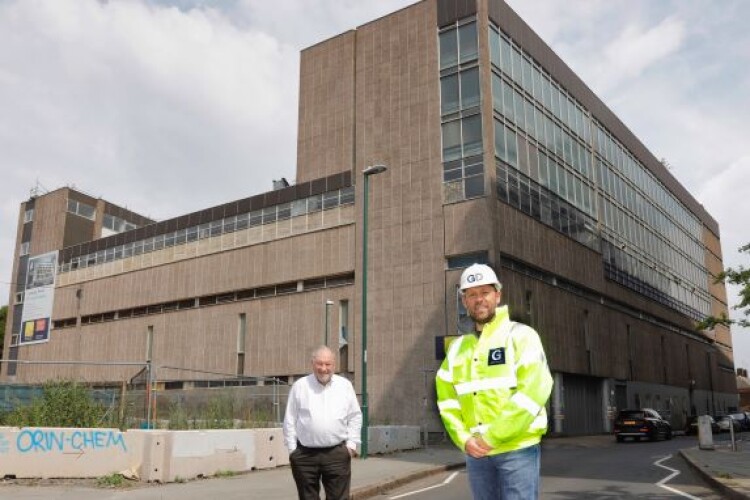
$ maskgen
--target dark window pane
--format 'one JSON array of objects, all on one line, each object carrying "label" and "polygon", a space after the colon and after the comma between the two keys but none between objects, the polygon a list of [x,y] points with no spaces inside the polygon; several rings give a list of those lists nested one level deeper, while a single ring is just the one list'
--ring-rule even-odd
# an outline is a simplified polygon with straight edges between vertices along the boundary
[{"label": "dark window pane", "polygon": [[504,125],[497,120],[494,121],[495,130],[494,139],[495,153],[497,157],[507,162],[508,161],[506,145],[505,144],[506,139],[505,136],[505,130]]},{"label": "dark window pane", "polygon": [[479,70],[475,68],[461,73],[461,106],[464,109],[479,105],[480,99]]},{"label": "dark window pane", "polygon": [[512,73],[511,62],[511,47],[509,43],[505,38],[501,37],[500,40],[502,61],[501,59],[501,66],[503,70],[509,77]]},{"label": "dark window pane", "polygon": [[515,122],[514,99],[515,94],[513,91],[512,87],[504,82],[503,82],[502,86],[503,98],[503,114],[511,120]]},{"label": "dark window pane", "polygon": [[474,116],[463,119],[462,129],[463,127],[463,144],[464,156],[468,156],[482,153],[482,140],[481,115],[474,115]]},{"label": "dark window pane", "polygon": [[456,121],[449,122],[442,125],[443,145],[443,157],[444,161],[448,161],[461,158],[461,146],[460,121],[456,120]]},{"label": "dark window pane", "polygon": [[440,68],[442,69],[457,65],[457,47],[456,30],[450,30],[440,34],[439,38],[440,42]]},{"label": "dark window pane", "polygon": [[466,198],[476,197],[484,195],[484,178],[483,174],[478,176],[470,177],[465,179],[464,184],[465,190],[465,194]]},{"label": "dark window pane", "polygon": [[459,98],[458,75],[455,74],[441,78],[441,114],[445,115],[458,111],[459,107]]},{"label": "dark window pane", "polygon": [[468,177],[469,176],[483,174],[483,164],[479,163],[480,164],[475,164],[466,166],[464,169],[464,175]]},{"label": "dark window pane", "polygon": [[493,73],[492,76],[492,88],[493,108],[502,115],[503,113],[503,104],[502,83],[501,78],[497,75]]},{"label": "dark window pane", "polygon": [[462,177],[462,173],[460,168],[458,169],[451,170],[447,171],[444,171],[443,181],[445,181],[445,182],[454,180],[459,179]]},{"label": "dark window pane", "polygon": [[514,166],[518,166],[518,151],[515,132],[507,128],[505,130],[506,139],[507,159],[508,163]]},{"label": "dark window pane", "polygon": [[461,63],[473,60],[478,57],[477,40],[476,23],[472,22],[472,23],[459,27],[458,31],[459,33],[459,39],[460,61]]},{"label": "dark window pane", "polygon": [[500,43],[499,36],[498,32],[491,28],[490,29],[489,44],[490,46],[491,62],[499,68],[501,64],[500,47]]}]

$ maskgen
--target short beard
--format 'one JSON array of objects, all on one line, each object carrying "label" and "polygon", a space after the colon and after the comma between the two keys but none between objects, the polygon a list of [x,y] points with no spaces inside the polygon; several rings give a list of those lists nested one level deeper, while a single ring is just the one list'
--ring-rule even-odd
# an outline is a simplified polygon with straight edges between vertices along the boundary
[{"label": "short beard", "polygon": [[495,318],[496,314],[493,310],[493,313],[486,318],[482,320],[481,320],[470,315],[475,324],[480,325],[484,325],[489,323]]}]

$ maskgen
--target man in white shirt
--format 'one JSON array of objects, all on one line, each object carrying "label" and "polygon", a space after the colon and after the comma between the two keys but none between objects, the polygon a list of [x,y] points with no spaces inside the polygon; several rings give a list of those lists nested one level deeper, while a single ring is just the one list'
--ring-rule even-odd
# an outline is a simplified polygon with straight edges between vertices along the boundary
[{"label": "man in white shirt", "polygon": [[349,498],[351,474],[351,458],[356,455],[356,447],[361,441],[360,436],[362,421],[362,415],[351,381],[334,374],[335,360],[333,352],[327,346],[320,346],[312,352],[313,373],[295,382],[290,391],[284,421],[284,432],[285,442],[290,453],[290,464],[300,500],[319,500],[320,484],[322,480],[327,500],[345,500]]}]

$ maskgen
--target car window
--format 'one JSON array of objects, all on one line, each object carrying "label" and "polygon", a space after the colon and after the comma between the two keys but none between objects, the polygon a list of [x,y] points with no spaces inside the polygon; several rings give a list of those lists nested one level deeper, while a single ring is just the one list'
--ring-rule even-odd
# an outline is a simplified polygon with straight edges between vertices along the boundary
[{"label": "car window", "polygon": [[622,419],[640,419],[644,418],[644,412],[642,411],[628,410],[624,410],[619,413],[619,418]]}]

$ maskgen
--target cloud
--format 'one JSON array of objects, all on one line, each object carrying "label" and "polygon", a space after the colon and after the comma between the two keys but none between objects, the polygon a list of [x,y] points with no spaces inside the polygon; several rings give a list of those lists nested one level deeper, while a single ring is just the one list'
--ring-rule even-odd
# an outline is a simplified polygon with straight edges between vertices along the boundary
[{"label": "cloud", "polygon": [[606,62],[602,67],[597,87],[605,90],[616,85],[641,76],[648,69],[658,63],[678,50],[683,43],[685,36],[685,30],[683,22],[676,18],[672,17],[663,20],[655,26],[647,28],[635,25],[626,25],[617,38],[605,46],[602,52]]}]

